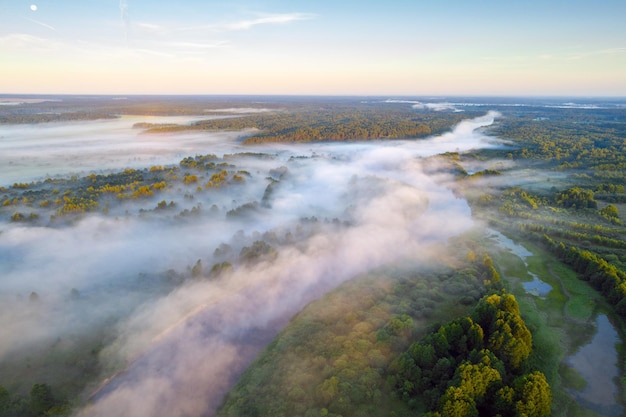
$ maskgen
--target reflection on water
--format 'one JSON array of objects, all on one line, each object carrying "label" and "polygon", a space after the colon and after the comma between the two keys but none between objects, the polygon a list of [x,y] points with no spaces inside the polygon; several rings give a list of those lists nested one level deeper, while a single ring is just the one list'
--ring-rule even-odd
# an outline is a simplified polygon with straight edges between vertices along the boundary
[{"label": "reflection on water", "polygon": [[616,401],[618,390],[615,380],[619,378],[618,357],[615,345],[619,342],[619,335],[605,314],[597,316],[596,323],[598,330],[593,339],[590,343],[580,348],[577,353],[567,358],[566,363],[573,367],[588,383],[582,391],[569,390],[581,406],[588,408],[601,415],[609,417],[618,416],[623,412],[623,408]]},{"label": "reflection on water", "polygon": [[523,287],[526,292],[536,296],[544,296],[548,294],[552,290],[552,286],[539,279],[537,275],[529,271],[529,274],[533,277],[533,281],[527,282],[522,283]]},{"label": "reflection on water", "polygon": [[507,249],[522,260],[527,270],[527,273],[533,277],[532,281],[522,283],[524,290],[528,293],[537,296],[545,296],[552,290],[552,286],[541,280],[537,275],[530,271],[528,271],[528,267],[527,258],[534,255],[521,245],[516,243],[499,232],[491,229],[487,230],[493,238],[497,241],[499,245]]},{"label": "reflection on water", "polygon": [[[619,393],[618,386],[616,382],[619,378],[618,355],[616,345],[620,340],[617,332],[606,315],[602,314],[596,317],[597,332],[590,343],[580,348],[577,353],[566,359],[566,363],[576,370],[583,377],[587,383],[582,391],[569,390],[580,406],[594,411],[600,415],[610,417],[621,416],[624,411],[616,398]],[[496,240],[499,245],[507,249],[520,258],[528,268],[527,258],[534,254],[497,231],[489,229],[490,236]],[[535,274],[529,271],[528,272],[534,279],[529,282],[522,282],[523,287],[526,292],[536,296],[545,296],[552,290],[551,286],[543,281]]]}]

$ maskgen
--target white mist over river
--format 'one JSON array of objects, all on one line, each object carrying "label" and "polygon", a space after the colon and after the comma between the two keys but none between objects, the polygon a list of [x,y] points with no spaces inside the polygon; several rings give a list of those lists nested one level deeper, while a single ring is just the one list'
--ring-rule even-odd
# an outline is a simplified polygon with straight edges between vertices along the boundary
[{"label": "white mist over river", "polygon": [[[431,155],[499,145],[476,129],[492,124],[496,114],[461,122],[452,132],[424,140],[242,147],[235,133],[190,133],[166,135],[142,135],[131,127],[141,118],[36,126],[12,126],[2,132],[2,183],[27,182],[53,175],[145,167],[155,164],[176,164],[185,156],[212,153],[260,152],[269,158],[244,157],[236,161],[237,169],[246,169],[252,175],[240,188],[194,197],[206,207],[215,204],[220,212],[185,223],[152,220],[139,217],[113,218],[95,214],[65,228],[31,227],[7,223],[0,225],[0,288],[1,360],[32,344],[44,344],[117,317],[116,338],[101,352],[104,364],[128,364],[128,369],[103,386],[94,397],[95,402],[80,415],[187,416],[212,415],[235,378],[295,313],[312,300],[358,274],[405,257],[426,261],[435,256],[431,246],[468,230],[473,224],[469,206],[444,186],[447,175],[431,176],[423,171],[420,159]],[[183,270],[200,258],[206,263],[220,244],[250,244],[268,232],[292,236],[293,243],[278,245],[275,257],[259,263],[238,265],[225,279],[190,281],[166,294],[152,297],[146,291],[159,285],[152,275],[168,269]],[[286,168],[287,175],[278,182],[268,209],[244,219],[230,219],[223,215],[228,210],[263,197],[271,171]],[[299,218],[350,220],[343,226],[322,222],[313,233],[297,233]],[[23,307],[30,292],[37,291],[41,300],[37,312]],[[76,303],[67,303],[66,296],[75,287],[82,296]]]},{"label": "white mist over river", "polygon": [[28,182],[73,174],[79,175],[128,168],[136,169],[165,164],[177,164],[184,157],[208,153],[222,155],[226,153],[271,150],[293,152],[309,149],[330,152],[349,153],[355,150],[377,149],[381,147],[405,148],[416,156],[429,156],[449,151],[460,151],[486,146],[486,136],[472,133],[474,129],[490,125],[498,114],[493,111],[482,117],[461,122],[454,131],[432,139],[407,141],[394,141],[346,145],[345,143],[335,144],[288,146],[281,145],[269,146],[244,146],[236,141],[242,132],[188,132],[177,134],[146,134],[140,129],[132,128],[136,123],[171,124],[187,124],[210,118],[206,116],[173,116],[167,117],[145,116],[123,116],[117,119],[65,123],[61,122],[30,125],[3,125],[0,134],[0,186],[6,186],[18,182]]},{"label": "white mist over river", "polygon": [[169,123],[180,124],[188,124],[198,120],[208,119],[208,116],[173,116],[167,117],[145,116],[123,116],[116,119],[76,122],[59,122],[30,125],[3,125],[0,131],[0,185],[9,185],[15,182],[28,182],[64,176],[71,174],[82,175],[109,170],[118,170],[131,167],[137,169],[162,164],[177,164],[182,158],[200,153],[215,152],[214,148],[225,148],[229,150],[236,148],[235,140],[239,132],[228,132],[196,135],[192,134],[169,135],[143,134],[141,129],[133,129],[133,124],[141,122],[159,124]]}]

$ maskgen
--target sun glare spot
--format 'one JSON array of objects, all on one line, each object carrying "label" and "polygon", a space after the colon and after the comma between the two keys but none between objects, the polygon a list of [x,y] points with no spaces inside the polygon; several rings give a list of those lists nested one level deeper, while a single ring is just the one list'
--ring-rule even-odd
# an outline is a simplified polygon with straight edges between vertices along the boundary
[{"label": "sun glare spot", "polygon": [[38,10],[38,8],[36,4],[31,4],[30,6],[30,10],[34,12]]}]

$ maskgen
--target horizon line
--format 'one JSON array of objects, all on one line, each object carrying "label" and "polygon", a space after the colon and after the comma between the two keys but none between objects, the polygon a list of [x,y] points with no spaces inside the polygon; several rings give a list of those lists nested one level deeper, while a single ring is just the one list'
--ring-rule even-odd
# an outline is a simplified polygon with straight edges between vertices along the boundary
[{"label": "horizon line", "polygon": [[385,98],[425,97],[440,98],[452,97],[459,98],[533,98],[546,99],[569,98],[608,99],[626,99],[626,95],[602,95],[574,94],[570,95],[550,94],[543,95],[537,94],[429,94],[321,94],[274,93],[159,93],[131,93],[127,94],[123,93],[4,93],[0,92],[0,97],[48,97],[52,96],[81,97],[109,97],[122,99],[128,97],[288,97],[295,98],[300,97],[304,98],[306,97],[321,98],[325,97],[334,98],[364,98],[368,97]]}]

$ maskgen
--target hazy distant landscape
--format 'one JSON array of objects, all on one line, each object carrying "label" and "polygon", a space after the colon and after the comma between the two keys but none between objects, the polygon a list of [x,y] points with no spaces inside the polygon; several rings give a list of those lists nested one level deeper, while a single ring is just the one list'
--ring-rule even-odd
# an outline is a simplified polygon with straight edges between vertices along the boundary
[{"label": "hazy distant landscape", "polygon": [[512,415],[615,416],[624,414],[623,357],[626,257],[621,213],[625,213],[626,101],[613,99],[428,98],[424,97],[4,96],[0,96],[0,277],[2,337],[0,341],[0,408],[2,415],[209,415],[404,416],[428,413],[432,415]]}]

